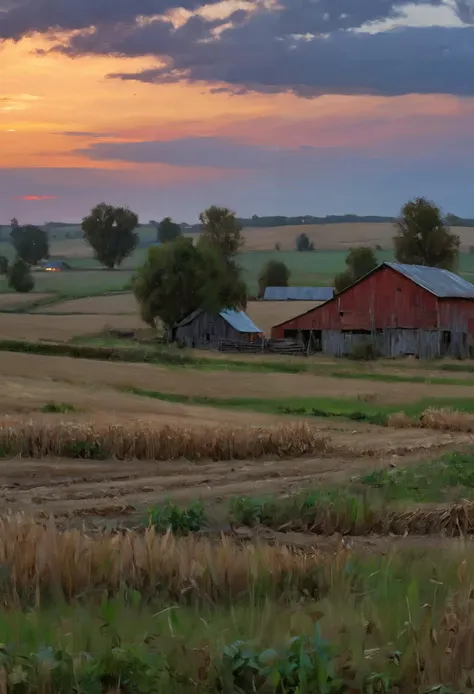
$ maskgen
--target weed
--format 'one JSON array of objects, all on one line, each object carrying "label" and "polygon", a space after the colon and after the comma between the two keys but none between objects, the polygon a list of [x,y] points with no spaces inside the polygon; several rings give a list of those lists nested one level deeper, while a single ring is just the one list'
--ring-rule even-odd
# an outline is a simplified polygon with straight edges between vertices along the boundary
[{"label": "weed", "polygon": [[157,532],[164,533],[171,529],[172,534],[186,535],[200,530],[205,522],[204,508],[201,502],[197,501],[187,508],[181,508],[169,500],[162,505],[153,507],[148,513],[148,523],[154,527]]},{"label": "weed", "polygon": [[66,403],[57,403],[50,401],[41,407],[41,412],[48,413],[64,413],[75,412],[76,408],[72,404]]}]

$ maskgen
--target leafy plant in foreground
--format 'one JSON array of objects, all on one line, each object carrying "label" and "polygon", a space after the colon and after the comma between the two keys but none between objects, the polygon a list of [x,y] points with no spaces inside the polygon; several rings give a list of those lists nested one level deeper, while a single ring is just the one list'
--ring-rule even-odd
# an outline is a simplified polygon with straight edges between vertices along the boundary
[{"label": "leafy plant in foreground", "polygon": [[205,521],[204,507],[201,502],[197,501],[187,508],[181,508],[175,504],[168,500],[164,505],[154,507],[149,511],[148,520],[149,524],[153,526],[156,531],[164,533],[171,529],[173,534],[177,534],[186,535],[191,532],[196,532],[201,529]]}]

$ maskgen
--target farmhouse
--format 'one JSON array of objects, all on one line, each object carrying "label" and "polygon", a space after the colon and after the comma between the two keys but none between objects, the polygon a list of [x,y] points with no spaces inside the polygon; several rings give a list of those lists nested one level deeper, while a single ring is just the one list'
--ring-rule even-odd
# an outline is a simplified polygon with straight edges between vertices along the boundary
[{"label": "farmhouse", "polygon": [[41,262],[41,267],[44,271],[51,272],[57,272],[69,270],[72,268],[67,262],[63,261],[48,261]]},{"label": "farmhouse", "polygon": [[264,300],[269,301],[300,301],[323,302],[331,299],[334,295],[334,289],[330,287],[266,287],[264,294]]},{"label": "farmhouse", "polygon": [[385,262],[327,302],[272,328],[272,338],[297,337],[305,341],[313,351],[320,351],[337,356],[348,355],[359,344],[371,344],[380,355],[393,357],[413,354],[423,359],[446,355],[459,358],[474,356],[474,285],[451,272],[436,268]]},{"label": "farmhouse", "polygon": [[263,333],[243,311],[231,310],[224,310],[216,315],[209,314],[200,308],[174,326],[172,332],[172,340],[190,347],[200,347],[219,348],[223,340],[233,341],[237,343],[246,343],[259,341],[263,340]]}]

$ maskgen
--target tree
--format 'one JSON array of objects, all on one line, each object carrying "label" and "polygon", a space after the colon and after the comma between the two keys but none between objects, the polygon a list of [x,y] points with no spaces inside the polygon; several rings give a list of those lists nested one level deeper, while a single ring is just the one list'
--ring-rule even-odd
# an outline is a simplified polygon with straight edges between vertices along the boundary
[{"label": "tree", "polygon": [[157,228],[157,239],[160,243],[164,243],[168,242],[173,241],[178,237],[182,235],[182,231],[180,225],[172,221],[171,217],[165,217],[159,224]]},{"label": "tree", "polygon": [[9,267],[8,259],[4,256],[0,256],[0,275],[6,275],[8,271]]},{"label": "tree", "polygon": [[127,208],[115,207],[105,203],[101,203],[92,209],[91,213],[82,220],[82,228],[84,239],[93,248],[96,259],[107,268],[112,269],[122,263],[125,258],[132,254],[138,244],[138,234],[134,231],[138,225],[138,216]]},{"label": "tree", "polygon": [[235,213],[226,208],[212,206],[200,214],[200,220],[202,227],[202,232],[201,239],[209,244],[210,246],[218,249],[225,260],[229,260],[237,254],[244,242],[241,231],[241,227],[236,218]]},{"label": "tree", "polygon": [[452,270],[456,268],[459,255],[460,241],[459,237],[451,232],[438,207],[432,202],[423,198],[415,198],[404,205],[400,215],[395,224],[397,232],[393,240],[396,259],[402,263],[423,265]]},{"label": "tree", "polygon": [[47,232],[33,225],[27,225],[23,227],[17,226],[12,228],[10,235],[12,243],[16,251],[18,256],[30,265],[36,265],[43,259],[49,257],[49,242]]},{"label": "tree", "polygon": [[335,276],[334,283],[337,294],[367,274],[377,266],[377,259],[373,249],[369,247],[360,246],[362,247],[351,248],[348,253],[345,260],[346,266],[346,270]]},{"label": "tree", "polygon": [[174,241],[149,249],[147,259],[143,266],[138,270],[133,287],[143,320],[150,325],[154,325],[158,317],[168,328],[197,309],[201,308],[211,313],[216,313],[226,308],[244,308],[246,304],[246,291],[245,284],[239,276],[229,272],[229,266],[219,251],[206,244],[194,245],[192,239],[181,236]]},{"label": "tree", "polygon": [[258,279],[259,289],[259,295],[263,296],[265,289],[269,286],[284,287],[288,286],[289,276],[290,278],[290,272],[285,263],[277,260],[270,260],[262,269]]},{"label": "tree", "polygon": [[34,287],[34,281],[29,264],[22,259],[18,257],[9,268],[7,276],[8,278],[8,285],[17,292],[26,293],[30,292]]},{"label": "tree", "polygon": [[302,232],[296,239],[296,250],[302,252],[314,251],[314,244],[310,240],[306,233]]},{"label": "tree", "polygon": [[17,218],[13,217],[10,222],[10,225],[12,230],[19,227],[19,223]]}]

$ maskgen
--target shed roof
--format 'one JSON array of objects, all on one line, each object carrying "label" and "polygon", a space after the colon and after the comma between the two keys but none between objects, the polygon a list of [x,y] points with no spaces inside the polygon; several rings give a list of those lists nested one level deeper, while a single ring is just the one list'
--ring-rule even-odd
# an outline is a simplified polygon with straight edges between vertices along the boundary
[{"label": "shed roof", "polygon": [[[231,309],[225,309],[218,314],[236,330],[243,333],[263,333],[244,312]],[[203,312],[202,309],[198,309],[190,314],[174,326],[177,327],[182,327],[192,322],[197,316]]]},{"label": "shed roof", "polygon": [[384,264],[403,275],[418,285],[425,289],[439,298],[459,298],[474,299],[474,285],[456,274],[444,269],[417,265],[412,265],[389,262],[385,262]]},{"label": "shed roof", "polygon": [[264,294],[264,300],[273,301],[283,301],[287,300],[304,301],[326,301],[332,298],[334,294],[334,289],[331,287],[267,287]]},{"label": "shed roof", "polygon": [[264,331],[259,329],[247,315],[245,312],[241,311],[227,309],[220,312],[220,316],[236,330],[242,333],[260,333]]}]

